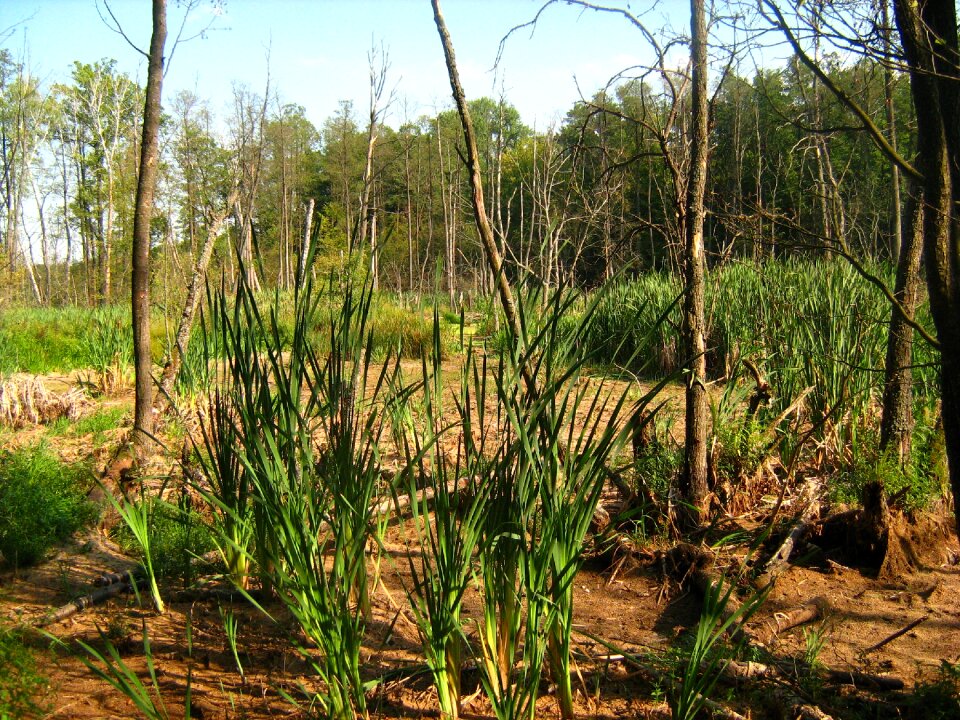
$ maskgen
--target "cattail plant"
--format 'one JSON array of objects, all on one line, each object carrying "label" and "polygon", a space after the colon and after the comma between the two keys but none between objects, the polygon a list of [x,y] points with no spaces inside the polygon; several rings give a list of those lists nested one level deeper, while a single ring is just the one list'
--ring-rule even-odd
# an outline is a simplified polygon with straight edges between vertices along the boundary
[{"label": "cattail plant", "polygon": [[[220,514],[224,553],[233,557],[236,576],[255,561],[264,586],[273,588],[318,654],[301,648],[322,682],[314,700],[328,718],[366,717],[365,687],[360,674],[360,648],[369,611],[367,548],[373,526],[371,517],[380,482],[378,446],[384,427],[385,392],[399,364],[390,355],[379,364],[373,363],[373,336],[367,331],[372,290],[367,282],[357,291],[349,282],[342,288],[330,277],[331,297],[339,290],[343,302],[325,304],[326,318],[310,278],[299,285],[293,299],[292,323],[280,314],[278,295],[264,313],[264,299],[255,296],[241,274],[231,310],[222,288],[216,305],[229,387],[217,397],[205,430],[211,503]],[[236,454],[237,462],[227,461],[230,451]]]},{"label": "cattail plant", "polygon": [[[397,486],[408,494],[416,540],[414,551],[407,555],[411,581],[405,590],[417,623],[426,660],[432,674],[442,718],[459,718],[462,663],[464,655],[464,634],[461,617],[462,600],[473,573],[473,557],[486,507],[485,495],[475,480],[483,456],[482,449],[466,453],[469,421],[446,424],[442,415],[442,352],[439,317],[435,310],[432,353],[422,359],[422,381],[394,394],[399,401],[394,407],[398,430],[406,461]],[[409,397],[419,388],[423,395],[421,425],[411,425],[406,412]],[[469,384],[463,384],[457,405],[461,418],[472,405]],[[443,441],[460,430],[452,459],[443,446]],[[464,366],[467,374],[476,361],[476,355],[468,348]]]},{"label": "cattail plant", "polygon": [[[484,476],[487,507],[481,531],[480,555],[484,608],[480,640],[483,662],[483,679],[497,718],[533,718],[542,665],[549,660],[563,717],[573,716],[572,689],[569,678],[573,606],[572,581],[581,565],[583,542],[606,478],[606,462],[615,456],[632,431],[633,421],[627,417],[627,388],[612,394],[601,384],[590,390],[582,375],[589,352],[584,338],[594,311],[589,304],[574,327],[564,320],[576,297],[560,290],[543,302],[539,319],[531,323],[521,304],[521,336],[504,344],[492,376],[498,411],[493,423],[498,444],[490,456]],[[474,382],[481,387],[487,372],[475,374]],[[513,669],[519,653],[520,666]]]}]

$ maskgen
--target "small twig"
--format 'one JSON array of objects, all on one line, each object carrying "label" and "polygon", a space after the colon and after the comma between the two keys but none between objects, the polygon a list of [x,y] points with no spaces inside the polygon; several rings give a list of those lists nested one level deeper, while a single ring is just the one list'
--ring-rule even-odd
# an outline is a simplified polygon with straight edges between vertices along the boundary
[{"label": "small twig", "polygon": [[929,616],[923,616],[909,623],[905,626],[874,645],[862,651],[862,654],[873,652],[883,647],[889,643],[905,634],[923,622],[927,620]]}]

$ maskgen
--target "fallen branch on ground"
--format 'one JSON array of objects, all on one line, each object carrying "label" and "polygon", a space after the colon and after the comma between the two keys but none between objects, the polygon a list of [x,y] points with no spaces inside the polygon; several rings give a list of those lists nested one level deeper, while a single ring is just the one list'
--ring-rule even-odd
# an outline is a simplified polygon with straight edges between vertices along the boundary
[{"label": "fallen branch on ground", "polygon": [[766,584],[773,584],[778,576],[783,570],[798,544],[814,526],[815,519],[819,516],[820,506],[817,500],[821,484],[811,479],[806,481],[801,489],[800,496],[803,502],[803,509],[799,518],[779,548],[762,568],[761,577],[766,577]]},{"label": "fallen branch on ground", "polygon": [[105,601],[128,590],[132,587],[129,583],[121,582],[102,587],[87,595],[72,601],[40,619],[34,626],[40,628],[62,621],[76,614]]},{"label": "fallen branch on ground", "polygon": [[923,616],[909,623],[905,626],[877,643],[862,651],[863,654],[873,652],[883,647],[894,640],[900,637],[927,620],[929,616]]}]

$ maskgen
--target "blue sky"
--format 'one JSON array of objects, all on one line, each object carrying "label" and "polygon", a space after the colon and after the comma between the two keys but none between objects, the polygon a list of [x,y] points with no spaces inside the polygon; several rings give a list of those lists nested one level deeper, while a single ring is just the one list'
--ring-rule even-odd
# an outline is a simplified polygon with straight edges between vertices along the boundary
[{"label": "blue sky", "polygon": [[[164,97],[169,98],[179,90],[191,90],[210,101],[212,111],[224,118],[234,82],[262,94],[269,69],[271,89],[283,101],[305,106],[308,118],[318,126],[336,111],[339,100],[352,100],[358,120],[364,117],[368,103],[368,53],[373,45],[385,47],[391,61],[388,82],[396,97],[387,121],[392,125],[452,106],[442,53],[429,0],[226,0],[220,15],[211,1],[202,0],[188,20],[184,34],[190,36],[214,20],[206,35],[178,46],[165,80]],[[641,35],[619,16],[589,12],[558,4],[545,12],[532,36],[529,29],[515,33],[508,42],[497,74],[492,71],[501,38],[513,27],[533,18],[542,0],[444,0],[442,7],[456,50],[467,97],[498,94],[501,86],[526,123],[542,129],[560,120],[582,91],[588,97],[618,71],[649,59]],[[73,60],[92,62],[102,58],[115,58],[119,69],[143,81],[146,61],[102,21],[97,9],[106,17],[103,0],[0,0],[0,31],[16,26],[2,42],[16,58],[25,58],[32,73],[48,83],[68,81]],[[110,0],[110,5],[131,40],[143,49],[149,46],[150,0]],[[674,25],[683,29],[689,5],[683,0],[667,0],[644,17],[651,27],[662,27],[672,14]],[[183,13],[174,0],[169,1],[171,43]],[[633,2],[633,12],[642,12],[642,3]]]}]

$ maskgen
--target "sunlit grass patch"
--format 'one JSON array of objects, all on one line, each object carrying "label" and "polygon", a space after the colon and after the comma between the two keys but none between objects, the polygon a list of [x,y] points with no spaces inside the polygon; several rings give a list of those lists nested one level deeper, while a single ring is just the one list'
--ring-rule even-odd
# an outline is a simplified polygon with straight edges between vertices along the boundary
[{"label": "sunlit grass patch", "polygon": [[89,469],[79,464],[65,464],[43,443],[29,447],[0,452],[0,566],[19,567],[32,564],[42,559],[55,544],[64,540],[93,519],[95,514],[93,506],[85,496],[92,482]]}]

